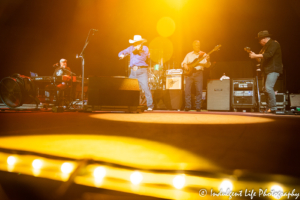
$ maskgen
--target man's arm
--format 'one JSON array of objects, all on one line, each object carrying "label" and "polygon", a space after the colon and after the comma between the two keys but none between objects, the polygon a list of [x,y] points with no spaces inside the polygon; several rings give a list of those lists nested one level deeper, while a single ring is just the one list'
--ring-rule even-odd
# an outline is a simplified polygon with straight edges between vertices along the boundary
[{"label": "man's arm", "polygon": [[274,54],[279,47],[280,49],[280,46],[278,42],[272,42],[267,48],[265,52],[262,54],[255,54],[254,52],[250,52],[249,55],[249,57],[253,59],[253,58],[256,59],[259,63],[261,58],[265,58],[265,59],[273,57]]},{"label": "man's arm", "polygon": [[131,46],[126,49],[120,52],[119,51],[118,57],[123,58],[129,54],[130,54],[132,46],[131,48]]},{"label": "man's arm", "polygon": [[149,48],[147,46],[143,46],[143,49],[146,56],[146,58],[150,58]]},{"label": "man's arm", "polygon": [[183,64],[181,64],[184,69],[188,70],[188,65],[187,67],[188,61],[188,54],[187,54],[184,59],[182,63]]},{"label": "man's arm", "polygon": [[210,57],[211,56],[207,54],[205,55],[207,63],[206,61],[205,66],[207,68],[211,66]]}]

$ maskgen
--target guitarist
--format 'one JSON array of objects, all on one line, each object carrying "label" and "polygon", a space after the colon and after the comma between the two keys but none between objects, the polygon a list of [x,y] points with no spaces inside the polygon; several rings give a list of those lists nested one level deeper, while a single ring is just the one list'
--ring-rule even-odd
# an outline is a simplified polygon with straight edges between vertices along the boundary
[{"label": "guitarist", "polygon": [[274,86],[279,76],[283,71],[282,58],[281,49],[280,44],[275,40],[273,40],[269,37],[271,36],[267,30],[263,31],[258,32],[258,37],[256,37],[259,41],[259,42],[263,47],[259,53],[260,54],[255,54],[254,52],[250,52],[249,55],[250,58],[260,60],[261,62],[261,67],[266,77],[265,85],[264,87],[266,91],[268,99],[268,108],[267,112],[270,113],[275,113],[277,109],[276,103],[276,99],[274,90]]},{"label": "guitarist", "polygon": [[[182,63],[182,67],[186,70],[192,70],[189,74],[185,76],[185,111],[187,111],[191,110],[191,90],[192,84],[195,84],[196,94],[196,111],[199,112],[201,111],[202,92],[203,84],[203,73],[204,67],[208,67],[211,65],[210,60],[210,56],[208,55],[204,52],[200,50],[200,41],[196,39],[193,43],[193,51],[187,54]],[[200,57],[206,57],[198,63],[197,62],[196,66],[191,69],[189,68],[189,64],[192,63],[196,59]]]}]

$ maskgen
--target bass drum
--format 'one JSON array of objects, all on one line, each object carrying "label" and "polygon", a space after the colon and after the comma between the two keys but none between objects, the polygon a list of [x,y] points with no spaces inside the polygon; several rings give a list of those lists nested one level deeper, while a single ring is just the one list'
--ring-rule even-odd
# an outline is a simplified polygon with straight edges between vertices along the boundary
[{"label": "bass drum", "polygon": [[0,96],[3,103],[10,108],[15,108],[21,106],[25,103],[30,103],[34,102],[38,104],[36,96],[36,89],[34,84],[30,78],[26,76],[18,74],[15,74],[10,77],[3,78],[1,81],[0,86]]}]

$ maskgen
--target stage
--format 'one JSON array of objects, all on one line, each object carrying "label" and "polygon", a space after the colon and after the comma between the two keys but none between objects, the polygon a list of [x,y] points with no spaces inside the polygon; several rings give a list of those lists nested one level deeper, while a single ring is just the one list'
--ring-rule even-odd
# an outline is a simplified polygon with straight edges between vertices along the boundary
[{"label": "stage", "polygon": [[[101,162],[103,165],[117,167],[124,170],[136,170],[151,173],[155,176],[174,173],[185,174],[186,178],[186,187],[182,189],[185,194],[178,194],[180,199],[189,199],[200,198],[198,193],[201,188],[214,188],[214,183],[207,181],[197,185],[197,181],[188,183],[188,178],[231,179],[236,184],[235,189],[268,188],[269,183],[276,183],[285,188],[299,186],[300,175],[298,153],[300,115],[280,115],[244,112],[217,112],[207,111],[197,112],[171,111],[155,110],[151,112],[137,113],[109,112],[82,112],[78,111],[58,113],[30,110],[23,110],[17,111],[7,110],[0,113],[1,128],[0,149],[8,154],[17,150],[14,154],[27,154],[54,159],[70,159],[75,162],[85,159]],[[110,196],[119,196],[118,192],[125,192],[129,194],[146,195],[139,198],[131,196],[127,199],[145,199],[149,196],[168,199],[176,198],[170,189],[165,186],[164,178],[158,178],[161,182],[150,181],[158,188],[149,190],[149,183],[144,183],[144,189],[128,189],[126,185],[121,186],[114,182],[103,184],[103,189],[108,189]],[[96,187],[83,180],[77,179],[76,184],[88,186],[92,188]],[[29,175],[29,179],[38,179],[38,175],[32,176],[24,170],[23,174]],[[46,175],[42,178],[53,179]],[[3,160],[1,160],[2,168],[3,172]],[[10,174],[16,174],[16,170]],[[162,190],[167,188],[168,192]]]}]

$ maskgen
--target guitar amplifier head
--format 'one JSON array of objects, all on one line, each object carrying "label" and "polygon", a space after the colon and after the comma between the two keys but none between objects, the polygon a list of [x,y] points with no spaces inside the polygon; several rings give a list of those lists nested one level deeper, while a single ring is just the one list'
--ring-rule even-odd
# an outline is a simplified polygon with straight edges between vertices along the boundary
[{"label": "guitar amplifier head", "polygon": [[182,89],[182,75],[167,75],[166,78],[166,89]]}]

